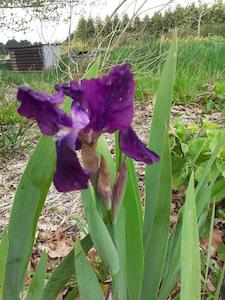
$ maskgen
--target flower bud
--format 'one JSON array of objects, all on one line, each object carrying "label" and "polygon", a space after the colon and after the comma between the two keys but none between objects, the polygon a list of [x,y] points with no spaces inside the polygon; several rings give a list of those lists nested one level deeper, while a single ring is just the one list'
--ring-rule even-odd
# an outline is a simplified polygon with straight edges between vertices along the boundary
[{"label": "flower bud", "polygon": [[86,169],[94,176],[96,173],[97,175],[98,167],[98,157],[96,151],[96,144],[92,144],[88,145],[84,143],[83,142],[81,150],[82,158],[85,169]]},{"label": "flower bud", "polygon": [[112,209],[113,217],[115,218],[120,208],[125,191],[126,187],[127,177],[127,170],[126,166],[125,161],[122,161],[120,168],[117,175],[117,178],[114,184],[112,196]]},{"label": "flower bud", "polygon": [[111,200],[112,194],[110,186],[110,174],[104,157],[102,156],[101,155],[101,160],[100,167],[98,172],[97,185],[97,191],[99,195],[103,201],[105,205],[108,210],[111,209]]}]

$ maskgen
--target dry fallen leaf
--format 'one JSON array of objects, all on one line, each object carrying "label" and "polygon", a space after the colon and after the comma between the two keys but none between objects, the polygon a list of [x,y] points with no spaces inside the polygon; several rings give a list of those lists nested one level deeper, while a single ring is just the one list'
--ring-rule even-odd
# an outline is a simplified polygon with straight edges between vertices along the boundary
[{"label": "dry fallen leaf", "polygon": [[98,256],[96,250],[93,248],[91,248],[88,253],[87,255],[90,260],[94,262],[95,261],[97,260]]},{"label": "dry fallen leaf", "polygon": [[45,247],[45,251],[47,252],[49,257],[53,259],[57,258],[61,258],[66,256],[73,248],[72,241],[64,236],[64,232],[62,228],[59,226],[55,232],[56,233],[53,233],[45,232],[45,237],[46,239],[44,243]]},{"label": "dry fallen leaf", "polygon": [[49,249],[48,254],[49,257],[52,258],[61,258],[66,256],[73,248],[73,247],[70,242],[69,242],[65,239],[60,240],[62,241],[56,241],[54,244],[54,249]]},{"label": "dry fallen leaf", "polygon": [[30,286],[32,281],[32,277],[29,275],[25,277],[25,283],[24,281],[25,286]]},{"label": "dry fallen leaf", "polygon": [[[214,229],[212,236],[211,253],[211,257],[216,257],[217,250],[219,245],[223,242],[222,238],[223,236],[223,232],[218,229]],[[208,247],[209,239],[207,238],[202,238],[200,242],[203,249],[207,251]]]}]

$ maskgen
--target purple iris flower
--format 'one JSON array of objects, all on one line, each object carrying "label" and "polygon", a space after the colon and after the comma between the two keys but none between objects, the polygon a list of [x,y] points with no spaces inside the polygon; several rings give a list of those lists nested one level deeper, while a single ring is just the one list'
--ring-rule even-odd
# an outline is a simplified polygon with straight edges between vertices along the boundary
[{"label": "purple iris flower", "polygon": [[[112,133],[119,130],[119,139],[121,151],[126,155],[138,161],[142,161],[149,164],[159,160],[158,155],[149,149],[141,142],[136,134],[131,127],[134,114],[134,108],[133,101],[135,86],[135,82],[128,63],[113,68],[111,72],[106,76],[89,80],[83,79],[80,83],[73,81],[69,84],[56,84],[56,95],[50,95],[37,92],[25,87],[19,88],[17,98],[21,103],[18,112],[22,115],[28,118],[32,118],[36,120],[43,135],[56,135],[56,142],[57,156],[56,171],[54,177],[54,183],[57,189],[62,192],[66,192],[74,190],[87,188],[88,182],[91,175],[91,170],[87,170],[82,167],[76,154],[75,150],[81,149],[84,144],[91,146],[96,145],[97,139],[103,132]],[[64,102],[64,95],[72,97],[71,117],[58,107],[59,104]]]}]

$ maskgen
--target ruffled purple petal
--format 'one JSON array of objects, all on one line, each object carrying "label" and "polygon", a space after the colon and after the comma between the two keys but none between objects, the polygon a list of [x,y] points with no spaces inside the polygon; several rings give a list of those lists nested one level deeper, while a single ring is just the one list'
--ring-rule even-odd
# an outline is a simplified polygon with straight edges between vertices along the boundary
[{"label": "ruffled purple petal", "polygon": [[56,91],[63,91],[64,94],[72,98],[77,103],[78,103],[88,112],[90,121],[88,128],[98,132],[105,131],[109,133],[127,128],[132,122],[134,112],[133,105],[133,97],[135,86],[133,75],[130,70],[130,66],[129,63],[113,68],[109,75],[93,79],[82,79],[80,87],[77,81],[73,81],[69,84],[56,84]]},{"label": "ruffled purple petal", "polygon": [[86,189],[88,186],[88,181],[90,177],[88,172],[82,168],[74,150],[74,146],[76,142],[76,133],[71,133],[61,138],[57,139],[56,143],[57,155],[57,164],[56,171],[54,175],[54,182],[56,189],[60,192],[69,192],[75,190]]},{"label": "ruffled purple petal", "polygon": [[19,88],[17,96],[18,99],[22,98],[28,94],[29,92],[29,96],[35,100],[39,101],[43,101],[43,102],[47,101],[54,104],[59,104],[64,102],[64,94],[62,90],[57,91],[57,93],[53,95],[42,93],[24,86]]},{"label": "ruffled purple petal", "polygon": [[130,70],[130,64],[126,64],[124,65],[115,67],[109,74],[108,76],[104,76],[96,79],[86,80],[85,79],[81,81],[82,97],[82,105],[89,110],[90,123],[88,127],[93,129],[98,132],[100,131],[113,132],[117,130],[121,130],[127,128],[131,124],[133,117],[133,97],[135,86],[133,75]]},{"label": "ruffled purple petal", "polygon": [[141,142],[137,135],[131,127],[128,127],[127,129],[120,131],[119,136],[120,150],[126,155],[136,160],[137,161],[141,161],[146,163],[147,164],[151,164],[156,161],[159,161],[159,156],[153,151],[147,148],[145,144]]},{"label": "ruffled purple petal", "polygon": [[81,103],[82,95],[82,91],[80,86],[78,82],[74,80],[70,82],[70,84],[65,83],[63,84],[56,84],[55,87],[56,91],[64,93],[64,95],[71,97],[74,100],[80,103]]},{"label": "ruffled purple petal", "polygon": [[[18,109],[18,113],[23,116],[27,117],[29,119],[35,119],[39,126],[42,133],[46,135],[53,135],[57,132],[63,127],[72,127],[72,119],[63,111],[57,107],[56,103],[61,103],[62,101],[57,98],[57,94],[52,96],[45,94],[43,94],[25,87],[22,87],[18,89],[17,98],[21,103],[20,107]],[[57,92],[60,94],[61,92]]]}]

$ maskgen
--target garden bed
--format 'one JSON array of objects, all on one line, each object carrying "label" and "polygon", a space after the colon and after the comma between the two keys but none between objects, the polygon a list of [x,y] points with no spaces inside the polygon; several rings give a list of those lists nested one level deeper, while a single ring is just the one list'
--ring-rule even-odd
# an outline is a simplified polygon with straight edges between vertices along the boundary
[{"label": "garden bed", "polygon": [[[38,232],[55,232],[58,227],[73,241],[77,234],[83,235],[87,229],[83,216],[82,205],[80,199],[80,192],[60,193],[56,191],[54,185],[52,185],[49,192],[43,211],[38,223]],[[15,152],[11,151],[7,158],[0,165],[0,196],[1,200],[0,207],[0,217],[1,221],[0,228],[0,233],[7,226],[15,192],[20,178],[25,168],[29,158],[33,150],[25,147],[22,151],[16,150]],[[222,113],[216,110],[211,111],[209,115],[205,114],[204,109],[196,106],[175,105],[172,109],[171,120],[171,130],[173,130],[172,124],[175,118],[182,118],[184,124],[189,123],[198,123],[200,119],[206,117],[213,122],[220,123],[224,120]],[[152,100],[148,99],[145,103],[137,103],[136,108],[134,124],[134,128],[143,141],[147,144],[149,123],[152,116],[153,107]],[[184,190],[182,189],[173,193],[173,201],[171,215],[171,226],[176,222],[178,213],[184,194]],[[144,177],[144,165],[140,163],[136,163],[142,195],[143,195]],[[29,146],[32,140],[32,149],[38,140],[36,137],[38,135],[36,127],[33,126],[28,133]],[[111,136],[106,136],[112,153],[114,152],[114,143]]]}]

